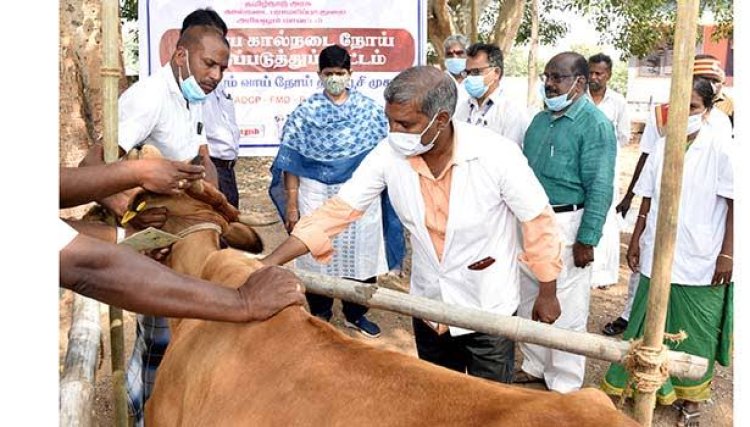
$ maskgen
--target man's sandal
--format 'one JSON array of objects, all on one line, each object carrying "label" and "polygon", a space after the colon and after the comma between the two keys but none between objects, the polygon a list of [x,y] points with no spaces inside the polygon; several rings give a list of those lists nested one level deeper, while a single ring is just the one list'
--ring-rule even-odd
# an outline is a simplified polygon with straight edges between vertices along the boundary
[{"label": "man's sandal", "polygon": [[617,319],[611,322],[607,323],[604,327],[602,331],[605,335],[610,336],[618,335],[622,333],[626,330],[629,322],[621,317],[618,317]]},{"label": "man's sandal", "polygon": [[683,403],[678,406],[679,410],[678,420],[676,425],[679,427],[699,427],[699,418],[701,414],[698,404],[692,405],[688,407]]}]

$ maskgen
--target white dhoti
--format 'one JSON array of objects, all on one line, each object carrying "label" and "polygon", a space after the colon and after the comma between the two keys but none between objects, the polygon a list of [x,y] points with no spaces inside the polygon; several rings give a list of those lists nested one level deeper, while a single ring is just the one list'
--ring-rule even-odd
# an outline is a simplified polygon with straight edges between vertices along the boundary
[{"label": "white dhoti", "polygon": [[[575,267],[572,250],[583,213],[583,209],[574,212],[558,213],[556,217],[561,239],[564,245],[562,252],[563,267],[557,280],[557,296],[561,309],[561,314],[553,326],[564,329],[585,332],[588,318],[591,276],[592,270],[591,266],[584,268]],[[577,390],[582,386],[585,372],[585,357],[562,351],[551,349],[537,345],[521,343],[519,345],[524,357],[522,368],[528,374],[544,379],[548,389],[564,393]],[[518,312],[519,316],[530,319],[533,306],[539,290],[538,282],[531,272],[521,263],[520,286],[520,304]]]},{"label": "white dhoti", "polygon": [[599,243],[594,249],[594,260],[592,264],[592,274],[591,287],[604,286],[609,286],[617,283],[619,275],[620,255],[620,235],[615,214],[615,202],[608,212]]},{"label": "white dhoti", "polygon": [[640,280],[640,272],[631,272],[628,282],[628,292],[626,304],[624,309],[620,317],[628,321],[632,308],[634,299],[637,289],[638,284]]}]

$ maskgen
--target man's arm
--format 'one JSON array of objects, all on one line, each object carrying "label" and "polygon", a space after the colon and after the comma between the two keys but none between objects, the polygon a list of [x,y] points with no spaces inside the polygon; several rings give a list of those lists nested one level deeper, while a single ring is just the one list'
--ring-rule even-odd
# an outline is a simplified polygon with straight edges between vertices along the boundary
[{"label": "man's arm", "polygon": [[580,173],[585,195],[585,207],[577,235],[577,243],[589,248],[596,246],[600,240],[607,212],[610,208],[612,203],[614,172],[617,140],[611,122],[603,122],[593,128],[583,131],[582,136],[583,140],[580,149]]},{"label": "man's arm", "polygon": [[178,194],[182,187],[181,180],[187,183],[184,188],[188,186],[190,181],[201,179],[203,175],[203,167],[161,159],[120,161],[114,163],[73,168],[67,167],[60,167],[60,208],[72,207],[93,201],[98,201],[115,194],[136,187],[141,186],[150,191],[163,194]]},{"label": "man's arm", "polygon": [[205,169],[205,177],[204,179],[212,184],[217,188],[219,188],[218,177],[218,173],[215,166],[211,160],[207,144],[199,145],[199,153],[202,159],[202,164]]},{"label": "man's arm", "polygon": [[80,234],[60,252],[60,285],[81,294],[130,311],[159,316],[240,322],[266,319],[289,305],[304,303],[301,284],[296,276],[282,269],[264,268],[255,272],[241,288],[233,289],[177,273],[152,260],[129,249],[106,243]]},{"label": "man's arm", "polygon": [[648,153],[642,152],[637,163],[627,190],[626,193],[620,203],[616,207],[616,212],[621,213],[624,218],[630,208],[634,194],[633,190],[635,185],[639,178],[642,170],[644,166],[649,155]]}]

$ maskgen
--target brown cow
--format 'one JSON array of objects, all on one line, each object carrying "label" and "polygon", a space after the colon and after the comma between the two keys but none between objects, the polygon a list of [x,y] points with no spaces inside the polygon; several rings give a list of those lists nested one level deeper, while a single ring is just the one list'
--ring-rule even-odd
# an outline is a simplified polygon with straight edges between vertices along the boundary
[{"label": "brown cow", "polygon": [[[146,406],[146,424],[153,426],[189,425],[251,425],[495,425],[528,426],[637,426],[635,422],[618,412],[605,394],[595,389],[586,389],[565,395],[509,386],[457,373],[400,353],[374,348],[349,337],[298,307],[289,307],[264,322],[238,324],[192,320],[172,320],[172,341],[159,368],[154,390]],[[175,270],[235,288],[240,286],[252,272],[261,267],[260,262],[237,250],[218,250],[218,234],[212,230],[201,230],[188,236],[173,246],[168,262]],[[224,219],[199,201],[186,196],[149,199],[149,206],[166,205],[171,213],[164,230],[176,233],[189,226],[197,219],[225,225]]]}]

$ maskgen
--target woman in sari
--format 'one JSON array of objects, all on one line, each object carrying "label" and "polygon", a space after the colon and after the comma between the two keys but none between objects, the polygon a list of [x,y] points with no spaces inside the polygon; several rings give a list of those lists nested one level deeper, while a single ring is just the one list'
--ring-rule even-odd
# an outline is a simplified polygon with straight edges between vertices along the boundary
[{"label": "woman in sari", "polygon": [[[732,310],[733,286],[732,280],[733,258],[733,178],[730,152],[733,144],[732,136],[707,120],[714,98],[711,81],[697,76],[693,81],[679,210],[666,325],[666,333],[686,332],[688,337],[681,341],[666,343],[671,349],[706,358],[710,364],[706,373],[699,381],[670,377],[657,392],[657,401],[664,405],[674,404],[679,411],[678,426],[697,426],[701,402],[709,401],[715,361],[727,367],[731,358]],[[662,137],[653,156],[649,157],[634,190],[643,200],[627,254],[627,261],[632,271],[638,271],[639,261],[641,276],[629,324],[623,336],[625,340],[641,338],[643,334],[654,254],[655,235],[660,195],[665,141]],[[633,394],[628,382],[630,376],[621,364],[613,364],[608,371],[601,388],[610,395]]]},{"label": "woman in sari", "polygon": [[[271,168],[272,176],[270,195],[285,223],[287,231],[291,232],[299,218],[309,214],[338,192],[340,185],[349,179],[362,160],[388,133],[388,124],[383,109],[368,97],[348,88],[351,79],[350,54],[340,46],[332,45],[322,50],[319,59],[319,75],[325,91],[313,95],[298,106],[291,114],[284,125],[280,149]],[[374,284],[377,276],[399,267],[404,254],[404,245],[402,227],[385,195],[379,203],[374,203],[359,220],[353,223],[333,241],[335,253],[329,264],[317,263],[309,254],[297,259],[295,267],[302,270]],[[367,307],[348,302],[342,302],[346,326],[357,330],[367,337],[376,337],[381,334],[378,325],[366,318]],[[332,317],[332,298],[308,293],[307,298],[311,313],[327,321]]]}]

